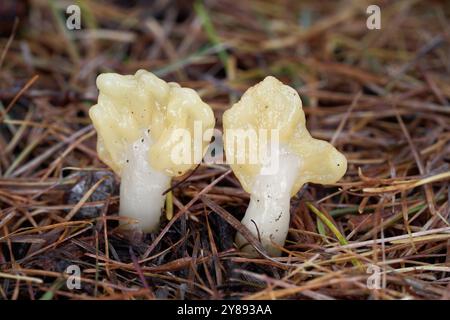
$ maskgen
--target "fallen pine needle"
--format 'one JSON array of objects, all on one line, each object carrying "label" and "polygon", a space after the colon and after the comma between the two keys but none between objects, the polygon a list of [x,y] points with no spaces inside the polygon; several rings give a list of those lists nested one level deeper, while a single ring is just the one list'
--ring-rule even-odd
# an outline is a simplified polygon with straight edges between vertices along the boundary
[{"label": "fallen pine needle", "polygon": [[42,279],[33,277],[25,276],[11,274],[0,272],[0,278],[4,278],[11,279],[15,280],[28,281],[40,284],[44,283]]},{"label": "fallen pine needle", "polygon": [[414,181],[382,187],[368,188],[363,188],[363,192],[368,193],[373,193],[394,192],[398,192],[410,189],[427,184],[448,179],[450,179],[450,171],[442,173],[433,176]]}]

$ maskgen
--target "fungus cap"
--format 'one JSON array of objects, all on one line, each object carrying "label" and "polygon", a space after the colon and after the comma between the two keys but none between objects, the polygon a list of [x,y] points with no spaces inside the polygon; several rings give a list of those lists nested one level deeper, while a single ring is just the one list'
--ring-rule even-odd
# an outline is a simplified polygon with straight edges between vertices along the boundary
[{"label": "fungus cap", "polygon": [[[152,167],[170,176],[180,176],[196,164],[194,155],[191,162],[179,164],[170,157],[173,146],[180,142],[175,133],[176,129],[185,129],[194,137],[194,128],[193,124],[196,120],[201,126],[202,134],[208,129],[213,129],[215,122],[213,112],[207,104],[203,102],[194,90],[180,87],[177,83],[168,83],[149,72],[144,70],[139,70],[133,75],[121,75],[113,73],[100,74],[96,81],[99,92],[98,103],[88,111],[98,135],[97,150],[100,158],[120,176],[127,157],[127,149],[147,131],[151,138],[148,158]],[[202,155],[211,137],[202,140]],[[191,149],[193,149],[194,139],[190,139]]]},{"label": "fungus cap", "polygon": [[[304,183],[308,182],[324,184],[331,184],[336,182],[346,173],[347,163],[345,156],[338,151],[328,142],[316,139],[311,136],[306,128],[305,114],[302,109],[302,102],[296,90],[284,84],[272,76],[268,76],[261,82],[250,88],[245,92],[240,101],[236,103],[223,114],[223,121],[225,133],[225,148],[227,159],[237,177],[246,191],[251,193],[255,177],[261,172],[261,161],[256,163],[244,162],[238,163],[235,141],[230,137],[232,130],[249,129],[257,133],[262,129],[270,130],[275,129],[279,134],[279,142],[288,150],[300,158],[300,166],[298,172],[294,172],[295,182],[291,191],[291,196],[296,194]],[[245,153],[245,159],[250,159],[250,153],[256,151],[246,144]]]}]

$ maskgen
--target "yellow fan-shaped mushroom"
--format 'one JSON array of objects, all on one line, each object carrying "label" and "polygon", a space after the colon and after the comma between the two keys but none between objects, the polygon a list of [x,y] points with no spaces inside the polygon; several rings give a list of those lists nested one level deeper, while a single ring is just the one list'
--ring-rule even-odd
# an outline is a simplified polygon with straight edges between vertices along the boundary
[{"label": "yellow fan-shaped mushroom", "polygon": [[[211,137],[215,122],[212,110],[198,95],[194,90],[180,87],[177,83],[167,83],[153,74],[144,70],[139,70],[133,75],[123,75],[108,73],[99,75],[96,82],[99,92],[98,103],[90,108],[89,113],[98,135],[97,150],[100,158],[121,177],[120,200],[120,215],[133,219],[138,223],[127,222],[126,226],[152,232],[158,226],[165,197],[161,194],[169,187],[171,177],[181,175],[200,162]],[[198,144],[194,137],[201,138]]]},{"label": "yellow fan-shaped mushroom", "polygon": [[[270,76],[246,91],[240,100],[224,113],[223,117],[225,149],[227,160],[245,190],[251,194],[250,203],[242,222],[262,243],[269,253],[275,256],[280,254],[279,246],[283,246],[288,232],[290,197],[296,194],[304,183],[308,182],[324,184],[331,184],[336,182],[345,174],[347,166],[346,158],[329,143],[312,137],[306,128],[301,99],[296,91],[273,77]],[[242,235],[238,234],[235,241],[246,251],[255,253]]]}]

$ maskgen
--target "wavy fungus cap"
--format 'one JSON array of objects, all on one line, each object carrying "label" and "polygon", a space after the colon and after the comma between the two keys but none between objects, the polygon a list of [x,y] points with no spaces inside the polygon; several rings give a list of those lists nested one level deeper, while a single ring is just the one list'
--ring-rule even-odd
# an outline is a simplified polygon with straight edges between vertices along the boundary
[{"label": "wavy fungus cap", "polygon": [[[232,129],[253,129],[258,135],[259,129],[278,129],[280,143],[300,158],[300,167],[298,171],[292,173],[296,178],[290,195],[296,194],[303,184],[308,182],[324,184],[336,183],[346,173],[347,163],[346,158],[329,143],[312,137],[306,128],[305,119],[301,100],[296,90],[284,84],[272,76],[268,76],[263,81],[248,89],[239,101],[224,113],[223,120],[225,135],[225,148],[227,159],[237,177],[246,191],[251,193],[254,180],[261,170],[261,163],[238,163],[237,158],[236,146],[228,137]],[[245,149],[246,159],[250,159],[250,152],[256,152],[249,147]]]},{"label": "wavy fungus cap", "polygon": [[[146,129],[149,134],[151,141],[148,158],[152,167],[170,176],[180,176],[196,164],[193,157],[190,163],[178,164],[171,159],[172,148],[180,141],[175,134],[175,129],[185,129],[194,137],[194,121],[201,125],[202,134],[205,130],[214,128],[215,121],[213,113],[207,104],[203,102],[194,90],[180,87],[177,83],[167,83],[150,72],[143,70],[139,70],[133,75],[121,75],[113,73],[100,74],[96,81],[99,92],[98,103],[90,109],[89,113],[98,134],[97,150],[100,158],[118,174],[121,175],[123,166],[127,159],[127,150],[136,140],[141,138]],[[208,144],[209,140],[205,138],[202,142],[202,151]],[[194,143],[192,138],[189,143]]]}]

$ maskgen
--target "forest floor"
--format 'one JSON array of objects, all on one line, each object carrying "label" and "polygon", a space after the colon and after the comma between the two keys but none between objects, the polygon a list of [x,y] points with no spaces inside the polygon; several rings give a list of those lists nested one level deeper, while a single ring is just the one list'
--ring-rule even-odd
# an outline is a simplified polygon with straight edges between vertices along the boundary
[{"label": "forest floor", "polygon": [[[377,1],[381,8],[381,30],[369,30],[366,24],[368,1],[238,1],[232,0],[197,2],[183,1],[137,1],[133,7],[123,5],[128,1],[81,1],[81,30],[67,30],[65,1],[22,1],[5,1],[0,16],[0,299],[433,299],[450,299],[450,50],[449,3],[445,1]],[[241,220],[250,199],[227,165],[202,164],[191,174],[173,180],[172,209],[164,213],[160,231],[130,240],[117,227],[119,179],[97,158],[96,136],[87,111],[97,100],[96,76],[104,71],[131,74],[142,67],[167,80],[195,89],[214,110],[218,129],[222,129],[221,116],[247,89],[270,74],[299,91],[311,135],[329,141],[348,157],[348,172],[335,186],[305,185],[291,201],[291,225],[282,258],[251,258],[237,250],[232,241],[241,224],[232,224],[234,217]],[[79,268],[81,272],[81,288],[71,288],[71,275]]]}]

